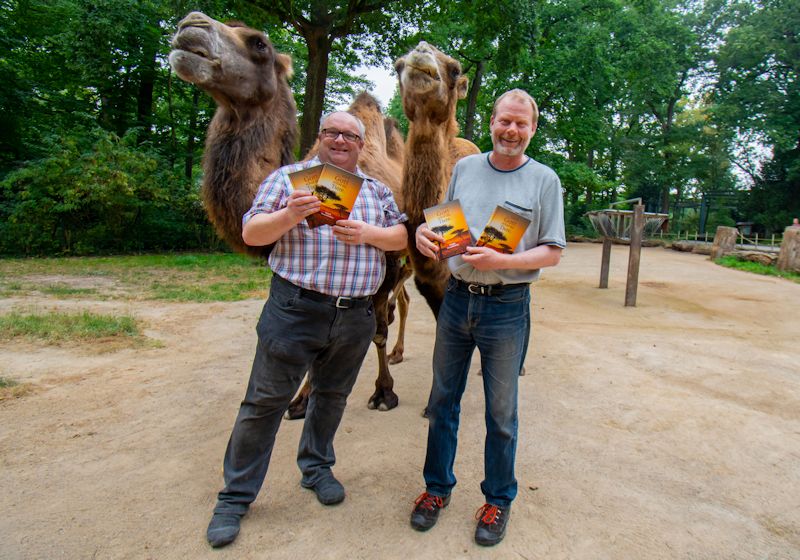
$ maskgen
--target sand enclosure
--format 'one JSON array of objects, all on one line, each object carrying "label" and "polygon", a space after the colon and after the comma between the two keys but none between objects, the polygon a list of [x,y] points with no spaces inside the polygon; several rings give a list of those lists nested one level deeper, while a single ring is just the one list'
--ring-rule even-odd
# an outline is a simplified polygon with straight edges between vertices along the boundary
[{"label": "sand enclosure", "polygon": [[386,413],[366,409],[377,369],[374,352],[370,351],[336,439],[338,462],[335,471],[349,493],[343,504],[325,509],[300,483],[294,460],[301,422],[283,423],[264,490],[244,521],[239,539],[227,549],[212,551],[203,536],[220,485],[222,455],[248,377],[261,301],[202,304],[41,299],[0,300],[0,312],[31,305],[50,309],[75,308],[132,314],[148,323],[147,335],[160,343],[146,348],[99,352],[92,348],[51,348],[25,343],[0,344],[0,375],[35,384],[33,394],[0,403],[0,558],[258,558],[295,559],[527,558],[614,559],[799,558],[800,550],[800,284],[723,268],[701,256],[655,248],[643,248],[637,308],[623,307],[627,247],[613,247],[609,290],[599,290],[600,244],[570,244],[559,267],[546,271],[534,290],[534,333],[521,386],[517,475],[520,487],[505,541],[492,550],[473,544],[474,512],[482,503],[483,397],[476,359],[464,399],[456,472],[459,483],[436,528],[417,534],[407,525],[412,502],[421,490],[427,422],[419,415],[429,394],[434,318],[413,288],[405,363],[391,367],[401,406]]}]

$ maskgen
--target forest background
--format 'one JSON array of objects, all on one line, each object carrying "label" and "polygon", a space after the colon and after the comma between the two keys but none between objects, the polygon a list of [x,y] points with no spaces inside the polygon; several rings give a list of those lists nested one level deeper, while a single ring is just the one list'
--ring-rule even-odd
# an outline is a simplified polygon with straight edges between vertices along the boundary
[{"label": "forest background", "polygon": [[[642,196],[648,211],[670,213],[671,230],[713,231],[718,226],[746,222],[755,233],[780,233],[800,211],[800,0],[497,0],[493,2],[402,0],[298,1],[0,0],[0,255],[65,255],[224,248],[206,219],[199,196],[203,142],[215,106],[209,96],[174,76],[168,65],[169,42],[180,18],[197,9],[221,21],[238,20],[266,32],[278,50],[293,56],[295,74],[291,83],[297,103],[301,134],[298,157],[311,145],[322,112],[346,104],[359,92],[373,86],[354,71],[361,65],[386,66],[424,39],[460,61],[471,81],[468,96],[457,107],[461,133],[485,151],[491,147],[487,121],[497,94],[521,86],[537,99],[542,116],[527,154],[555,168],[564,186],[569,234],[592,234],[584,212],[621,200]],[[385,110],[406,127],[397,93]]]}]

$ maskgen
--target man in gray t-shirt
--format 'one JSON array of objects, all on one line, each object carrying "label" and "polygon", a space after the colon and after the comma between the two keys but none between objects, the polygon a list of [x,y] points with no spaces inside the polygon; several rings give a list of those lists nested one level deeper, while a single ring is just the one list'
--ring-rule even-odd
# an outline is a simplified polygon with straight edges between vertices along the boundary
[{"label": "man in gray t-shirt", "polygon": [[[474,239],[478,239],[493,211],[499,205],[525,217],[531,221],[513,254],[505,254],[488,247],[469,247],[463,255],[451,257],[447,262],[452,275],[438,317],[433,363],[433,382],[428,404],[429,427],[424,475],[426,490],[418,498],[411,516],[411,526],[420,531],[432,528],[441,510],[447,505],[456,480],[453,471],[456,449],[460,407],[472,356],[476,347],[480,350],[486,408],[486,434],[483,481],[480,486],[486,502],[479,510],[475,539],[478,544],[486,546],[499,543],[505,535],[511,504],[518,493],[514,470],[517,435],[517,411],[518,377],[525,359],[530,329],[530,283],[538,278],[540,268],[558,265],[565,242],[563,205],[560,181],[553,170],[525,155],[525,151],[536,130],[538,109],[532,97],[522,90],[516,89],[502,94],[496,101],[490,122],[493,145],[492,152],[465,157],[455,165],[446,200],[459,200]],[[423,223],[416,231],[416,246],[423,255],[433,259],[445,238],[433,232]]]}]

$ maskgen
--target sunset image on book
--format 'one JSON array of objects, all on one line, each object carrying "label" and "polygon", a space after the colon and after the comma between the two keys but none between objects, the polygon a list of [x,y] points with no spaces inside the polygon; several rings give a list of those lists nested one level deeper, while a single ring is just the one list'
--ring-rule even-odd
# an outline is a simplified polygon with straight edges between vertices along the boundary
[{"label": "sunset image on book", "polygon": [[453,200],[424,210],[425,219],[430,230],[444,237],[445,241],[441,245],[436,257],[441,260],[466,252],[466,247],[473,242],[464,214],[459,201]]},{"label": "sunset image on book", "polygon": [[509,254],[513,253],[531,221],[530,220],[501,206],[497,206],[493,212],[478,241],[477,246],[485,246],[502,253]]},{"label": "sunset image on book", "polygon": [[348,218],[363,182],[363,178],[330,164],[323,164],[288,174],[294,188],[304,188],[309,190],[322,201],[320,211],[305,218],[310,228],[314,228],[323,225],[334,225],[336,221]]}]

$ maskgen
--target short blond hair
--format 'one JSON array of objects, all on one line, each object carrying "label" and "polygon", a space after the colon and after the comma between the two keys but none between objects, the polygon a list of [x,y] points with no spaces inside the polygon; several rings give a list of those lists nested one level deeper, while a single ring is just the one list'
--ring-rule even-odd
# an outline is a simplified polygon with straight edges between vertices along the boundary
[{"label": "short blond hair", "polygon": [[533,97],[525,91],[519,88],[515,88],[504,93],[498,97],[494,104],[491,117],[494,118],[496,115],[497,108],[501,101],[508,97],[509,98],[513,98],[525,102],[530,103],[533,113],[532,121],[534,124],[538,122],[539,111],[536,103]]}]

